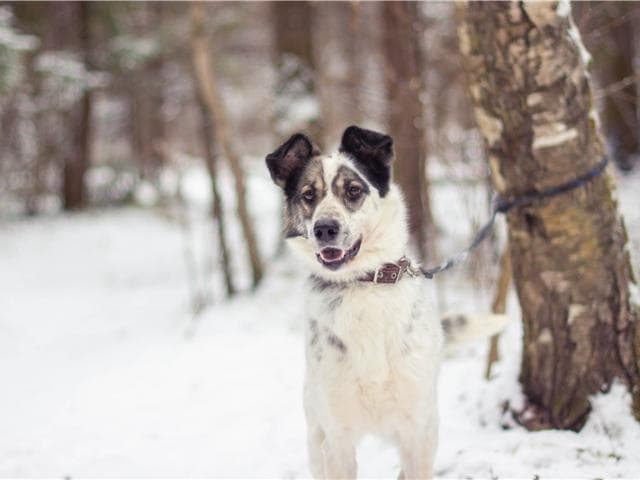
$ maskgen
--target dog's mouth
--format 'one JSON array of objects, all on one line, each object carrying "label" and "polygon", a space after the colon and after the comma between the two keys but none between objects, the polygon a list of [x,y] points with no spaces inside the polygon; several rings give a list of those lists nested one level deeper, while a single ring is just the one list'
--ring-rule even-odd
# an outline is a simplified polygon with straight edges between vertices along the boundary
[{"label": "dog's mouth", "polygon": [[359,238],[349,249],[345,250],[333,247],[325,247],[316,254],[318,261],[325,267],[331,270],[336,270],[346,263],[354,258],[358,253],[362,242],[362,238]]}]

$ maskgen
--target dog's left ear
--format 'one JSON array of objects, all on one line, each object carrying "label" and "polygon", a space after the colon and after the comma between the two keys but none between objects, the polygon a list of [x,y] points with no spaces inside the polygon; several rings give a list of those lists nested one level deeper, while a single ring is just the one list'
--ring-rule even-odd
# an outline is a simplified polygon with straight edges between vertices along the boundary
[{"label": "dog's left ear", "polygon": [[393,139],[387,135],[355,126],[350,126],[344,131],[341,142],[340,151],[351,156],[357,166],[378,191],[381,197],[384,197],[388,191],[391,177],[391,166],[393,159]]}]

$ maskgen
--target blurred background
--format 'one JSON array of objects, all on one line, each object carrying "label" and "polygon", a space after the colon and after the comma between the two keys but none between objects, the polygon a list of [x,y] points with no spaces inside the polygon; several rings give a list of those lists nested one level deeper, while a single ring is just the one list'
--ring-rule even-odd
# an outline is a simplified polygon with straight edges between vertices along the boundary
[{"label": "blurred background", "polygon": [[[0,377],[13,386],[1,401],[0,421],[0,474],[248,474],[305,476],[302,422],[297,391],[301,368],[298,315],[302,274],[288,257],[280,239],[280,193],[270,180],[263,158],[296,131],[306,131],[323,150],[334,149],[345,126],[355,124],[393,134],[396,144],[395,176],[410,203],[413,244],[417,255],[430,265],[462,249],[487,218],[493,194],[458,52],[455,4],[444,2],[235,2],[213,3],[161,2],[60,2],[0,2],[0,346]],[[640,5],[635,2],[573,2],[573,16],[589,52],[595,98],[619,181],[620,200],[635,255],[640,251],[638,86]],[[493,299],[505,237],[505,226],[501,224],[465,265],[434,282],[433,301],[439,311],[489,308]],[[484,345],[472,348],[449,367],[464,376],[469,369],[483,369]],[[458,464],[456,450],[445,446],[439,473],[462,475],[471,464]],[[259,450],[272,441],[278,460],[257,456],[249,462],[240,452]],[[229,417],[258,409],[266,413],[264,418],[231,425]],[[477,391],[463,400],[451,393],[451,404],[466,405],[478,401],[487,387],[471,384]],[[256,390],[254,357],[271,359],[259,368],[264,388]],[[476,448],[477,473],[494,475],[482,461],[488,452]],[[210,439],[210,426],[235,433]],[[557,448],[545,437],[530,449]],[[227,462],[211,464],[214,450]],[[517,304],[510,295],[509,311],[515,315]],[[504,355],[517,360],[517,345]],[[61,456],[57,440],[71,453]],[[278,377],[296,364],[291,376]],[[467,419],[457,419],[461,433]]]},{"label": "blurred background", "polygon": [[[212,261],[225,267],[226,293],[247,287],[242,278],[232,279],[232,261],[251,263],[251,284],[258,284],[267,259],[277,251],[276,240],[257,242],[252,226],[262,214],[247,207],[243,184],[266,179],[263,158],[293,132],[306,131],[322,149],[333,148],[346,125],[357,124],[391,133],[396,141],[396,177],[410,202],[412,235],[418,252],[425,261],[440,258],[439,240],[446,231],[441,190],[456,186],[464,222],[472,231],[486,213],[491,198],[481,140],[474,123],[457,48],[454,3],[278,2],[232,2],[201,5],[177,2],[1,2],[0,13],[0,142],[0,218],[32,217],[60,212],[135,206],[162,211],[184,227],[190,227],[188,212],[197,199],[221,232],[211,237]],[[592,59],[593,82],[611,154],[620,172],[632,172],[638,163],[637,10],[635,2],[576,2],[573,13]],[[249,249],[225,246],[226,233],[238,221]]]}]

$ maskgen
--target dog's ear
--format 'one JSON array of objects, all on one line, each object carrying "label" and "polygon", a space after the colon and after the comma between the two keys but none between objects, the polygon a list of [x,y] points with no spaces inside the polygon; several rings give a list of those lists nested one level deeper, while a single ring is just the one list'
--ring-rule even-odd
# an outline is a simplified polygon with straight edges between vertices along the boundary
[{"label": "dog's ear", "polygon": [[359,168],[371,183],[379,192],[380,196],[384,197],[388,191],[391,175],[391,165],[393,158],[393,139],[387,135],[355,126],[350,126],[344,131],[341,142],[340,151],[351,156]]},{"label": "dog's ear", "polygon": [[291,179],[295,178],[308,162],[315,152],[312,144],[306,136],[300,133],[296,133],[276,150],[266,156],[266,163],[272,178],[275,183],[285,190]]}]

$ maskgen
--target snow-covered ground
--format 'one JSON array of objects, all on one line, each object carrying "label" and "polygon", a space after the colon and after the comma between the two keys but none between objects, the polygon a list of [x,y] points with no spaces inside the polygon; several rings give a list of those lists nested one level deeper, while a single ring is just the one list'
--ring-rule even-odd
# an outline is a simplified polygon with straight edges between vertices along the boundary
[{"label": "snow-covered ground", "polygon": [[[176,476],[300,478],[308,477],[301,395],[303,368],[303,343],[301,337],[301,273],[287,256],[271,263],[265,281],[256,293],[243,293],[227,303],[215,296],[213,305],[194,321],[190,312],[185,243],[193,244],[193,256],[206,258],[202,244],[211,232],[198,214],[192,217],[186,233],[171,216],[157,210],[132,208],[0,222],[0,476],[117,476]],[[521,402],[517,379],[520,345],[519,323],[514,320],[501,339],[502,358],[491,381],[483,380],[487,341],[472,343],[453,353],[443,365],[440,386],[441,434],[435,471],[443,478],[617,477],[640,478],[640,426],[629,417],[629,398],[622,386],[594,399],[594,410],[586,427],[579,433],[553,431],[530,433],[515,425],[502,412],[503,401]],[[260,226],[261,244],[266,255],[276,248],[278,198],[265,173],[257,169],[250,182],[252,210],[267,222]],[[358,453],[361,477],[395,477],[399,466],[395,451],[374,439],[365,439]],[[621,200],[636,253],[640,236],[639,175],[622,181]],[[478,301],[488,306],[489,298],[471,294],[472,286],[456,287],[455,301],[460,308],[478,308]],[[186,182],[191,204],[197,204],[207,184],[196,174]],[[433,201],[437,211],[443,204],[436,190]],[[236,268],[246,284],[246,269],[239,263]],[[518,314],[512,297],[510,309],[514,319]],[[220,292],[220,283],[212,282],[210,288]],[[238,235],[235,225],[229,235]]]}]

